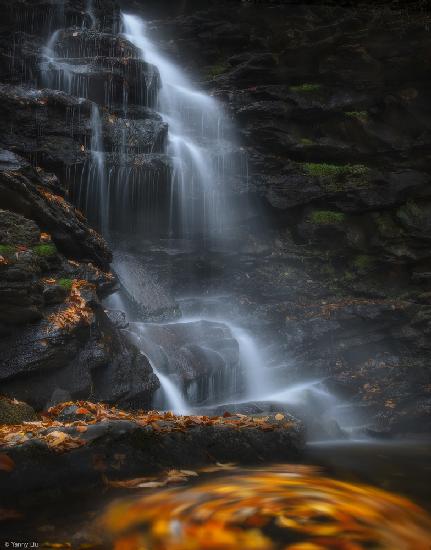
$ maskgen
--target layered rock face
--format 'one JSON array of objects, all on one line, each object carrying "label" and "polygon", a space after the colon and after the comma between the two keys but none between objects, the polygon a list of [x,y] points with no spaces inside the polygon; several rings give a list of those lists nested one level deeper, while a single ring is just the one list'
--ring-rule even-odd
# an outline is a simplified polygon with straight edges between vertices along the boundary
[{"label": "layered rock face", "polygon": [[[131,407],[148,407],[159,384],[146,357],[125,339],[120,330],[124,325],[119,318],[104,311],[99,300],[115,288],[116,280],[109,270],[112,254],[103,238],[93,229],[82,213],[72,204],[74,175],[94,170],[96,160],[89,151],[94,135],[94,118],[99,102],[103,105],[121,101],[126,87],[130,96],[151,93],[143,72],[132,63],[125,66],[114,56],[128,48],[116,36],[91,30],[97,14],[100,25],[114,26],[114,11],[103,5],[104,14],[86,11],[85,3],[19,2],[12,5],[3,5],[1,64],[4,81],[1,85],[0,190],[1,201],[0,220],[0,377],[2,394],[24,400],[38,409],[72,398],[92,398]],[[148,136],[148,140],[162,140],[165,127],[157,118],[146,118],[145,112],[143,119],[131,124],[130,139],[135,139],[133,132]],[[121,119],[117,118],[105,136],[113,151]],[[62,26],[65,30],[54,34],[58,49],[54,52],[46,41],[48,36]],[[16,52],[5,38],[13,28]],[[139,139],[139,152],[145,149],[145,141]],[[67,30],[69,25],[75,25],[72,32]]]}]

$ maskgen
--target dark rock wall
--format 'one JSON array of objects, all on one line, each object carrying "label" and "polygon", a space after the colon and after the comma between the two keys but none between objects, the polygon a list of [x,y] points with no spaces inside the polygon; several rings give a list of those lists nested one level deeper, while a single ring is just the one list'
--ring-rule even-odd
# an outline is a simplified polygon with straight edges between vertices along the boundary
[{"label": "dark rock wall", "polygon": [[[42,89],[41,62],[43,50],[49,36],[56,28],[77,25],[82,30],[88,23],[84,2],[18,2],[12,4],[0,3],[3,17],[0,27],[1,106],[0,161],[0,393],[29,403],[37,409],[72,398],[92,399],[121,404],[126,407],[148,407],[159,384],[147,359],[121,333],[124,323],[118,323],[115,315],[107,315],[99,300],[115,288],[116,280],[109,270],[112,254],[103,238],[93,229],[84,216],[69,200],[70,175],[73,170],[81,172],[89,163],[92,99],[103,101],[106,97],[99,93],[105,69],[110,73],[112,100],[118,99],[116,83],[123,78],[143,80],[134,66],[126,69],[102,65],[90,69],[89,84],[95,95],[85,99],[51,89]],[[96,41],[113,52],[122,47],[115,35],[104,34],[100,28],[82,38],[64,31],[59,44],[70,52],[77,43],[84,49]],[[94,11],[100,26],[107,29],[115,27],[116,12],[105,3]],[[166,130],[160,120],[153,120],[140,132],[156,138]],[[115,146],[115,128],[105,140]]]}]

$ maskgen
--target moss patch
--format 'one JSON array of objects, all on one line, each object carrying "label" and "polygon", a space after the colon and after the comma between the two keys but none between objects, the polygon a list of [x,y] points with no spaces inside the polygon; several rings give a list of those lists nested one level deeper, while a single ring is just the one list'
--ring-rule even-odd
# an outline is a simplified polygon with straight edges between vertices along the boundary
[{"label": "moss patch", "polygon": [[289,89],[291,92],[300,93],[308,93],[315,92],[321,89],[322,86],[320,84],[312,83],[302,83],[304,84],[290,86]]},{"label": "moss patch", "polygon": [[355,257],[352,263],[357,272],[363,273],[368,271],[373,267],[375,259],[371,256],[365,255],[360,255],[356,257]]},{"label": "moss patch", "polygon": [[0,255],[11,255],[16,252],[16,247],[6,244],[0,244]]},{"label": "moss patch", "polygon": [[309,221],[314,224],[321,225],[337,225],[341,224],[346,221],[346,216],[344,213],[331,211],[326,211],[320,210],[322,211],[316,211],[311,213],[309,217]]},{"label": "moss patch", "polygon": [[215,64],[208,67],[207,68],[205,73],[208,78],[214,78],[224,73],[229,69],[229,65],[224,62],[220,62]]},{"label": "moss patch", "polygon": [[358,164],[356,165],[337,165],[325,163],[304,163],[303,166],[306,171],[311,175],[317,177],[336,177],[357,176],[367,174],[370,170],[367,166]]},{"label": "moss patch", "polygon": [[55,255],[57,252],[55,245],[51,243],[42,243],[33,247],[33,250],[35,254],[41,257],[49,257]]},{"label": "moss patch", "polygon": [[310,146],[315,144],[316,143],[312,140],[308,138],[301,138],[299,141],[300,144],[306,146]]},{"label": "moss patch", "polygon": [[348,187],[367,187],[369,183],[368,175],[370,170],[367,166],[359,164],[338,165],[326,163],[309,163],[302,164],[303,169],[309,176],[321,178],[323,184],[328,191],[336,192],[343,191]]},{"label": "moss patch", "polygon": [[66,278],[62,278],[57,281],[57,284],[68,290],[69,292],[72,287],[73,281],[74,280]]},{"label": "moss patch", "polygon": [[343,114],[345,114],[345,116],[359,120],[362,122],[366,122],[368,119],[368,115],[367,111],[347,111]]}]

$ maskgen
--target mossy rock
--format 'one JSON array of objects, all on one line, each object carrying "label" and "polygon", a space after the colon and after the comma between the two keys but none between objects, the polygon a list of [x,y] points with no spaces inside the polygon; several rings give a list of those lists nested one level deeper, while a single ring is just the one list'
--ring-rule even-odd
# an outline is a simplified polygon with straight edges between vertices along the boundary
[{"label": "mossy rock", "polygon": [[367,166],[360,164],[352,164],[340,165],[325,163],[316,163],[308,162],[302,164],[303,170],[309,175],[313,177],[320,178],[324,187],[329,191],[336,192],[344,191],[347,187],[352,188],[363,188],[369,186],[369,174],[370,170]]},{"label": "mossy rock", "polygon": [[346,216],[343,212],[327,211],[319,210],[321,211],[315,211],[310,214],[309,219],[310,222],[317,225],[324,225],[328,226],[340,225],[346,221]]},{"label": "mossy rock", "polygon": [[25,421],[37,420],[37,416],[33,408],[29,405],[23,402],[15,401],[5,397],[0,397],[0,424],[19,424]]},{"label": "mossy rock", "polygon": [[353,259],[352,264],[356,271],[360,273],[365,273],[369,271],[374,267],[375,263],[375,258],[371,256],[367,255],[358,255]]},{"label": "mossy rock", "polygon": [[0,254],[5,254],[14,253],[18,245],[22,245],[31,247],[39,241],[40,235],[40,231],[35,222],[13,212],[6,210],[0,210]]},{"label": "mossy rock", "polygon": [[300,93],[310,93],[319,91],[322,87],[321,84],[313,83],[302,83],[304,84],[294,85],[290,86],[289,89],[291,92]]},{"label": "mossy rock", "polygon": [[66,290],[69,291],[71,290],[73,283],[73,279],[67,278],[62,278],[58,280],[57,283],[59,285]]},{"label": "mossy rock", "polygon": [[343,113],[346,115],[344,116],[358,120],[361,122],[367,122],[368,120],[368,115],[367,111],[347,111]]},{"label": "mossy rock", "polygon": [[54,244],[50,243],[40,243],[33,247],[33,251],[37,256],[42,257],[48,257],[56,255],[57,251],[57,250]]},{"label": "mossy rock", "polygon": [[16,247],[6,244],[0,244],[0,255],[4,256],[8,256],[13,255],[16,251]]},{"label": "mossy rock", "polygon": [[224,73],[229,69],[229,65],[227,63],[223,62],[219,62],[206,68],[206,76],[209,78],[214,78]]},{"label": "mossy rock", "polygon": [[315,144],[315,143],[316,142],[311,139],[303,137],[304,138],[300,138],[299,143],[304,146],[311,146]]}]

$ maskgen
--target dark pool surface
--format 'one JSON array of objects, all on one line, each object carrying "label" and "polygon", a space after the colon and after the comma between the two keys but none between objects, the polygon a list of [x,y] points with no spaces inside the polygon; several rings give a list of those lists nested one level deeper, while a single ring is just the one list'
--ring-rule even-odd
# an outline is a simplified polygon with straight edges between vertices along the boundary
[{"label": "dark pool surface", "polygon": [[120,550],[147,548],[153,550],[288,550],[346,549],[429,550],[431,546],[431,446],[428,441],[387,442],[341,441],[308,444],[301,464],[262,465],[256,468],[222,467],[216,472],[199,472],[186,483],[175,484],[159,489],[106,489],[88,494],[68,495],[60,490],[57,499],[30,498],[24,506],[14,502],[13,510],[23,516],[0,521],[0,541],[51,543],[53,548],[113,548]]},{"label": "dark pool surface", "polygon": [[357,440],[359,441],[348,441],[313,443],[308,444],[306,452],[306,461],[312,464],[321,465],[333,477],[370,484],[380,488],[406,496],[431,511],[431,440],[383,441]]}]

